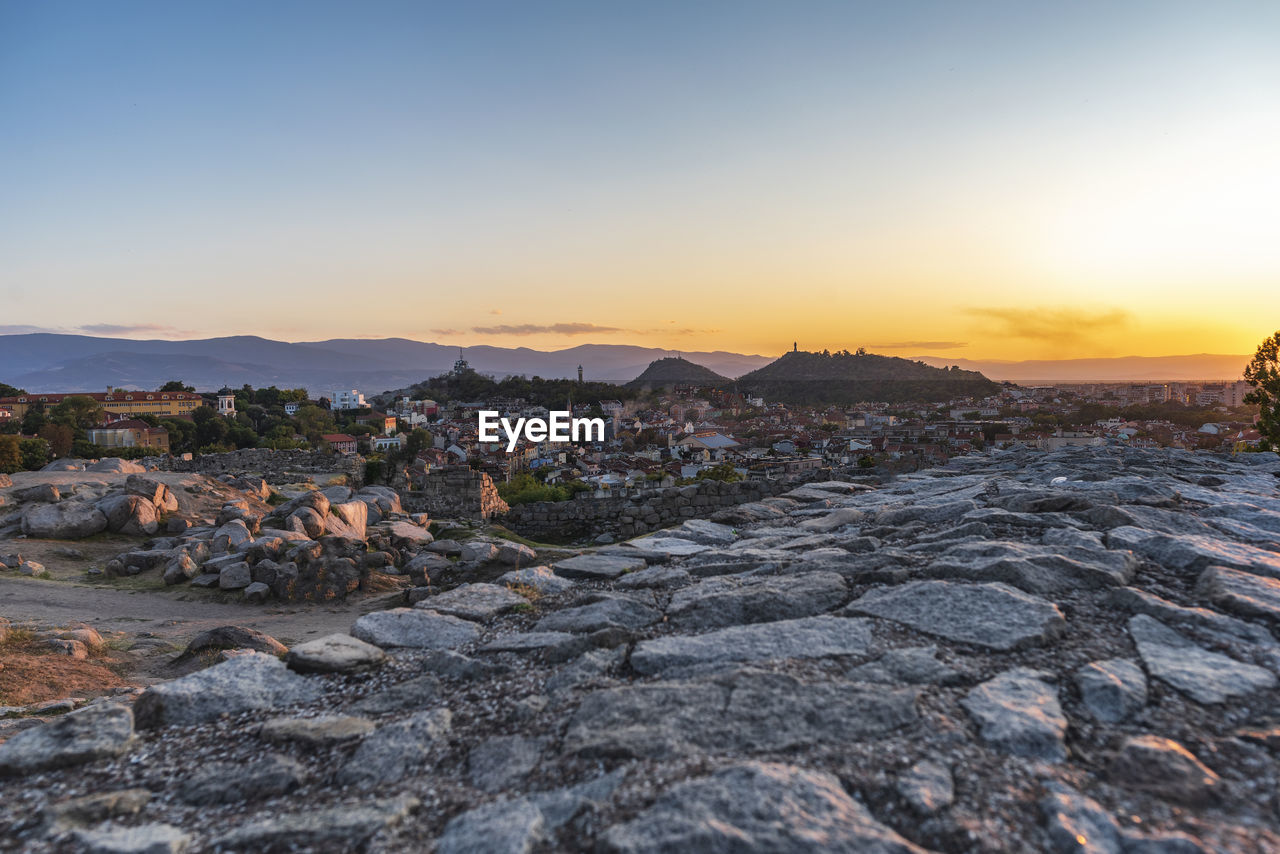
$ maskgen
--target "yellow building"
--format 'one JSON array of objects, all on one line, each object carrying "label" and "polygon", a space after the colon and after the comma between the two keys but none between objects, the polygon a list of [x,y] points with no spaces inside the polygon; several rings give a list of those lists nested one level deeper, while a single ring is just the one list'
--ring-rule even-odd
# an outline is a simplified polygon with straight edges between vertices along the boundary
[{"label": "yellow building", "polygon": [[118,416],[129,417],[146,414],[160,417],[189,414],[204,403],[200,394],[189,392],[175,392],[114,390],[110,392],[81,392],[61,394],[30,394],[0,398],[0,407],[12,410],[15,418],[23,418],[30,409],[50,410],[68,397],[88,397],[96,401],[106,412]]}]

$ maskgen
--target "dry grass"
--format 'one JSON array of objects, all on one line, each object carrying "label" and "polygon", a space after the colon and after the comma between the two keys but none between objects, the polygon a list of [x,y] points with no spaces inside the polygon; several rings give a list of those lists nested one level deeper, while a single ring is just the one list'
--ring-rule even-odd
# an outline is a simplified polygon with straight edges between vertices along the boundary
[{"label": "dry grass", "polygon": [[534,586],[523,583],[507,584],[508,589],[517,594],[532,602],[536,602],[542,598],[544,594],[542,590]]},{"label": "dry grass", "polygon": [[55,652],[31,631],[14,627],[0,646],[0,705],[24,705],[75,696],[95,696],[127,683],[123,677],[128,663],[111,655],[109,651],[94,653],[86,660],[78,660]]}]

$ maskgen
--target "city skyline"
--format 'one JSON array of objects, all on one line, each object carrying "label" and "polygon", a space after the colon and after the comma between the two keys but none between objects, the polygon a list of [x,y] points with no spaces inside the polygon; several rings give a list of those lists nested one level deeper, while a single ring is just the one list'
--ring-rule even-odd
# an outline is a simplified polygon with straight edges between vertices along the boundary
[{"label": "city skyline", "polygon": [[1280,167],[1268,150],[1280,130],[1280,8],[1265,4],[1074,4],[1070,7],[829,4],[490,5],[463,9],[431,4],[247,4],[9,4],[0,10],[0,257],[1,332],[52,330],[135,338],[196,338],[249,333],[285,340],[397,336],[446,344],[558,349],[586,342],[776,354],[798,337],[814,350],[862,346],[896,355],[1006,360],[1251,352],[1276,321],[1250,308],[1273,301],[1280,260],[1274,201],[1280,194]]}]

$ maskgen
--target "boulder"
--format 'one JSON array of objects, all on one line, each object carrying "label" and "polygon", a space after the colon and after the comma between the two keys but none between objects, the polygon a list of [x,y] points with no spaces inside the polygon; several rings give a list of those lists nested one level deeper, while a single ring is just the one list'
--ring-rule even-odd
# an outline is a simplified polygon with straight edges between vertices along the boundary
[{"label": "boulder", "polygon": [[333,504],[330,508],[330,513],[325,522],[326,535],[346,537],[350,539],[363,540],[367,535],[368,508],[363,501],[349,501],[339,504]]},{"label": "boulder", "polygon": [[554,563],[553,568],[556,574],[569,579],[596,580],[611,580],[633,571],[645,569],[647,563],[642,557],[621,557],[609,555],[583,554]]},{"label": "boulder", "polygon": [[446,825],[435,850],[437,854],[528,854],[543,837],[546,822],[542,813],[531,801],[522,799],[517,801],[497,801],[465,812],[455,817]]},{"label": "boulder", "polygon": [[167,485],[158,479],[138,474],[132,474],[126,479],[125,490],[127,494],[137,495],[147,499],[160,510],[167,512],[175,512],[178,508],[178,502]]},{"label": "boulder", "polygon": [[19,502],[34,502],[57,503],[61,498],[61,494],[57,486],[53,484],[44,483],[13,490],[9,495],[13,500]]},{"label": "boulder", "polygon": [[288,529],[303,533],[310,538],[317,539],[326,533],[325,518],[315,508],[307,506],[296,509],[288,518],[288,522],[297,522]]},{"label": "boulder", "polygon": [[502,564],[515,567],[528,566],[534,564],[537,559],[537,554],[532,548],[519,543],[504,541],[499,545],[496,560]]},{"label": "boulder", "polygon": [[146,498],[131,494],[110,496],[94,505],[107,517],[107,529],[112,532],[135,536],[149,536],[156,533],[159,527],[156,506]]},{"label": "boulder", "polygon": [[530,589],[542,594],[553,595],[564,592],[575,587],[575,583],[569,579],[558,576],[548,566],[536,566],[506,572],[497,579],[497,583],[509,587],[521,587]]},{"label": "boulder", "polygon": [[749,577],[727,576],[715,577],[675,592],[667,610],[669,620],[679,627],[699,630],[751,623],[806,617],[826,612],[838,607],[848,596],[846,584],[840,575],[829,572],[811,572],[794,575]]},{"label": "boulder", "polygon": [[498,552],[498,547],[491,543],[480,541],[470,541],[463,544],[460,551],[460,561],[467,563],[484,563],[496,559]]},{"label": "boulder", "polygon": [[250,566],[247,562],[242,561],[223,567],[219,575],[219,588],[225,590],[245,589],[252,584],[252,571]]},{"label": "boulder", "polygon": [[228,625],[208,630],[195,636],[177,660],[181,661],[205,651],[231,649],[250,649],[278,657],[284,655],[288,649],[273,637],[257,630],[240,626]]},{"label": "boulder", "polygon": [[87,472],[110,473],[143,473],[147,470],[140,464],[119,458],[104,458],[98,461],[85,466],[83,470]]},{"label": "boulder", "polygon": [[1147,682],[1144,672],[1130,659],[1111,659],[1089,663],[1076,671],[1075,680],[1085,707],[1096,720],[1105,723],[1117,723],[1129,717],[1144,706],[1147,701]]},{"label": "boulder", "polygon": [[1199,806],[1215,799],[1219,790],[1220,777],[1177,741],[1152,735],[1140,735],[1127,738],[1111,762],[1108,771],[1109,780],[1126,788],[1151,792],[1162,798],[1191,806]]},{"label": "boulder", "polygon": [[553,612],[542,618],[535,626],[536,631],[588,633],[614,627],[633,630],[658,622],[663,616],[661,611],[628,598],[608,597],[584,605]]},{"label": "boulder", "polygon": [[1217,566],[1206,569],[1197,581],[1197,592],[1220,608],[1247,617],[1260,617],[1280,623],[1280,578],[1269,578],[1238,570]]},{"label": "boulder", "polygon": [[395,783],[403,779],[420,763],[429,746],[449,731],[451,718],[448,709],[434,709],[417,713],[403,720],[381,725],[372,733],[363,738],[354,754],[337,772],[336,779],[339,785],[367,787]]},{"label": "boulder", "polygon": [[42,504],[28,509],[22,519],[22,530],[27,536],[44,539],[81,539],[104,531],[107,527],[107,518],[99,509],[90,504],[73,501],[64,501],[54,504]]},{"label": "boulder", "polygon": [[300,786],[306,778],[305,768],[294,759],[274,754],[268,754],[259,758],[237,762],[216,762],[203,765],[193,770],[182,782],[177,792],[178,799],[194,806],[241,803],[247,801],[256,802],[284,794]]}]

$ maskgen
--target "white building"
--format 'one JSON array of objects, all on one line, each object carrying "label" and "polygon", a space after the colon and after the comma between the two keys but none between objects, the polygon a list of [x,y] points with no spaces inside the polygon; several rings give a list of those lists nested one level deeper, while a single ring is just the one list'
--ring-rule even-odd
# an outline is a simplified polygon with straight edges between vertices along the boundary
[{"label": "white building", "polygon": [[363,394],[354,388],[350,390],[334,390],[329,393],[330,410],[350,410],[368,408]]}]

